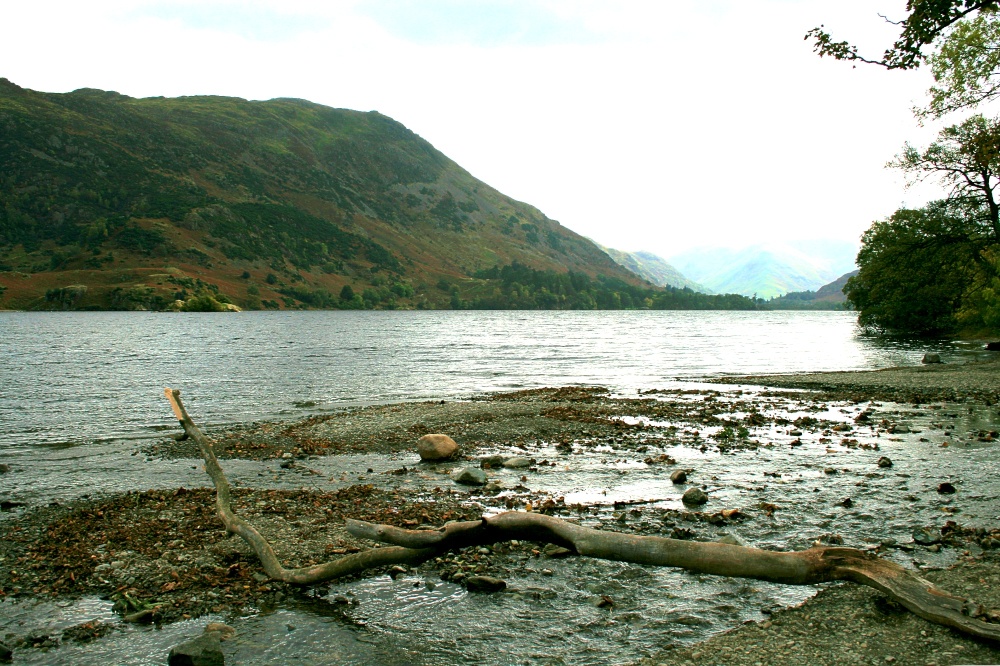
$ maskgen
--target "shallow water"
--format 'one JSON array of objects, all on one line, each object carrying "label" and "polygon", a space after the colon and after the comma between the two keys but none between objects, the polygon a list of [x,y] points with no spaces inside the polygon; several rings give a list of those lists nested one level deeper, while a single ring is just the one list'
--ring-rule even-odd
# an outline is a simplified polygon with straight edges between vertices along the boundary
[{"label": "shallow water", "polygon": [[[628,396],[647,389],[702,387],[687,380],[697,375],[879,367],[915,363],[931,349],[956,362],[976,355],[975,345],[876,344],[855,334],[852,316],[844,313],[267,313],[230,317],[105,313],[38,314],[2,313],[0,415],[9,438],[0,444],[0,461],[12,465],[0,488],[0,500],[34,505],[104,493],[208,484],[198,460],[152,460],[139,453],[144,440],[176,427],[162,398],[162,385],[178,386],[202,424],[296,416],[353,404],[432,398],[459,398],[484,391],[547,385],[601,384]],[[159,630],[126,626],[88,645],[66,643],[52,651],[18,649],[15,663],[161,664],[170,646],[196,634],[211,619],[222,619],[237,629],[238,637],[224,645],[229,663],[376,664],[596,664],[633,662],[670,643],[695,641],[810,597],[816,590],[577,558],[552,561],[532,558],[522,562],[504,595],[470,595],[458,586],[413,575],[376,577],[319,588],[319,599],[289,601],[275,612],[182,622]],[[709,511],[736,507],[753,514],[762,500],[779,506],[772,519],[760,516],[720,528],[694,524],[698,539],[734,535],[749,545],[782,550],[804,548],[825,534],[840,534],[846,546],[871,547],[890,539],[908,545],[913,530],[952,519],[967,525],[994,526],[1000,519],[997,445],[966,438],[968,432],[998,428],[998,409],[952,403],[934,411],[884,403],[876,416],[907,423],[914,432],[892,436],[860,429],[849,436],[879,449],[849,448],[838,435],[822,443],[817,433],[805,433],[802,447],[791,448],[789,428],[756,428],[750,435],[764,446],[725,454],[674,441],[655,445],[641,456],[612,440],[587,442],[568,455],[543,440],[498,453],[525,454],[556,463],[529,472],[497,470],[494,474],[511,487],[524,475],[531,490],[599,507],[580,516],[585,525],[624,520],[640,525],[661,520],[658,509],[680,509],[683,487],[669,483],[669,467],[644,464],[643,457],[664,452],[695,471],[690,482],[709,487]],[[382,472],[418,462],[415,454],[338,456],[307,461],[314,472],[278,469],[275,461],[224,461],[234,486],[333,489],[361,481],[419,489],[447,481],[429,469],[395,477]],[[0,636],[51,633],[93,619],[116,621],[107,601],[88,599],[68,604],[0,602]],[[833,404],[828,413],[815,413],[805,394],[773,400],[776,410],[792,419],[805,415],[849,422],[868,405]],[[908,566],[944,566],[955,558],[954,551],[889,549],[888,556]],[[486,512],[501,510],[502,499],[472,495]],[[947,496],[935,492],[939,482],[952,481],[960,492]],[[616,601],[610,611],[590,603],[604,593]],[[357,599],[357,605],[335,606],[335,594]],[[727,394],[757,388],[711,386]],[[875,463],[884,454],[895,464],[887,470]],[[701,428],[701,437],[709,440],[717,429]],[[616,509],[613,502],[642,502]]]}]

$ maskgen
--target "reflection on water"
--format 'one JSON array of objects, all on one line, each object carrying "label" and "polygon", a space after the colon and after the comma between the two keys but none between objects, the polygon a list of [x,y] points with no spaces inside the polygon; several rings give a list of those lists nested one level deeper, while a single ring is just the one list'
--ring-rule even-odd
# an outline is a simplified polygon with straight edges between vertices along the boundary
[{"label": "reflection on water", "polygon": [[301,415],[341,406],[403,400],[453,398],[481,392],[551,385],[601,385],[628,390],[662,387],[670,379],[719,374],[863,369],[918,363],[924,351],[938,351],[947,360],[969,352],[959,344],[876,340],[858,336],[852,312],[315,312],[179,313],[0,313],[0,420],[5,426],[0,456],[7,447],[60,446],[107,439],[149,436],[171,422],[161,394],[164,385],[182,389],[187,404],[205,425]]}]

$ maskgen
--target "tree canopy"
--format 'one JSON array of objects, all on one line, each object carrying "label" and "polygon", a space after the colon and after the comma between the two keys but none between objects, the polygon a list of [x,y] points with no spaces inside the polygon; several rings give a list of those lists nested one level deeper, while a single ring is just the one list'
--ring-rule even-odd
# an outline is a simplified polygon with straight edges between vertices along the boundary
[{"label": "tree canopy", "polygon": [[806,39],[813,38],[815,51],[821,56],[830,56],[839,60],[854,61],[880,65],[890,69],[915,69],[927,58],[923,50],[940,37],[952,26],[964,19],[983,13],[994,12],[1000,4],[999,0],[909,0],[906,6],[907,16],[897,21],[884,17],[888,21],[895,23],[901,28],[899,37],[890,48],[886,49],[881,58],[870,58],[860,54],[857,47],[846,41],[837,41],[821,26],[810,30],[806,35]]}]

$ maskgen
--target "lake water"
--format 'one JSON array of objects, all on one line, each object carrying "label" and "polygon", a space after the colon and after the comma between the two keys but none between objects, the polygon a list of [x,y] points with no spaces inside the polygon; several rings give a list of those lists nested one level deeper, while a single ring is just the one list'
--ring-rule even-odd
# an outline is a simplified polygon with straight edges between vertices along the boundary
[{"label": "lake water", "polygon": [[189,409],[202,425],[291,417],[344,406],[407,400],[453,398],[484,392],[553,385],[600,385],[624,391],[662,387],[672,380],[708,375],[866,369],[916,363],[930,349],[950,357],[970,351],[960,344],[885,343],[858,335],[853,312],[449,312],[417,311],[395,312],[286,311],[233,314],[83,313],[0,313],[0,422],[5,437],[0,441],[0,457],[42,446],[70,446],[113,438],[145,438],[173,423],[161,390],[166,386],[181,389]]},{"label": "lake water", "polygon": [[[958,343],[884,342],[859,335],[851,312],[265,312],[234,314],[78,313],[0,313],[0,460],[13,470],[0,478],[0,499],[32,506],[96,493],[209,484],[196,460],[156,460],[137,454],[145,440],[178,431],[161,389],[180,388],[193,417],[203,426],[267,419],[291,419],[353,405],[424,399],[456,399],[486,392],[545,386],[600,385],[621,393],[688,386],[700,377],[731,374],[867,369],[916,363],[930,350],[953,362],[977,356],[980,345]],[[273,613],[223,619],[237,626],[238,638],[226,647],[235,663],[372,664],[423,664],[593,664],[633,662],[665,643],[697,640],[761,615],[760,608],[798,604],[816,590],[693,575],[678,571],[573,558],[561,561],[553,578],[528,568],[513,584],[553,588],[558,598],[529,601],[513,595],[470,595],[451,583],[425,594],[421,580],[380,576],[330,586],[360,599],[354,625],[293,601]],[[678,445],[668,452],[713,480],[719,505],[752,507],[781,493],[783,508],[780,520],[747,522],[736,535],[760,547],[803,548],[819,534],[837,529],[851,543],[886,537],[906,541],[911,530],[941,518],[941,501],[933,490],[940,478],[977,478],[978,492],[962,500],[963,520],[976,524],[999,520],[995,499],[1000,490],[993,445],[940,449],[940,435],[880,443],[903,473],[870,479],[871,460],[848,449],[833,452],[819,442],[790,450],[785,433],[774,430],[766,435],[783,446],[726,456]],[[674,486],[653,468],[598,450],[577,458],[573,473],[532,478],[540,491],[580,495],[577,501],[669,497],[663,505],[680,507]],[[19,649],[16,663],[159,664],[173,644],[199,633],[207,617],[152,630],[129,626],[87,646],[62,645],[54,654]],[[0,633],[52,632],[93,618],[117,623],[107,600],[84,599],[72,603],[0,602]],[[405,456],[349,456],[309,461],[323,473],[310,482],[333,488],[345,469],[386,471],[413,462]],[[273,462],[226,460],[227,472],[237,485],[271,485]],[[633,602],[638,611],[609,615],[590,605],[587,584]],[[840,469],[862,511],[849,514],[838,509],[840,487],[823,482],[825,465]],[[996,427],[1000,414],[962,411],[963,428]],[[929,429],[928,416],[912,415],[916,430]],[[933,499],[915,503],[906,493],[918,491]],[[778,475],[765,488],[759,478],[764,471]],[[548,443],[538,457],[560,456]],[[851,421],[846,409],[827,416]]]}]

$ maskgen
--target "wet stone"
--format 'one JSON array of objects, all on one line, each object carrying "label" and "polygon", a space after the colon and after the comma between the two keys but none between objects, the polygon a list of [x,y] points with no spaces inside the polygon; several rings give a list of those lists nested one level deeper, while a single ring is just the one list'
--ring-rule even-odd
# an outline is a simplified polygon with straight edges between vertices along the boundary
[{"label": "wet stone", "polygon": [[531,467],[532,462],[529,458],[523,457],[514,457],[507,459],[502,463],[504,468],[513,469],[522,469]]},{"label": "wet stone", "polygon": [[13,658],[13,653],[12,649],[2,642],[0,642],[0,662],[6,663],[10,663]]},{"label": "wet stone", "polygon": [[949,482],[944,482],[939,484],[937,488],[937,492],[941,494],[955,494],[956,490],[955,486]]},{"label": "wet stone", "polygon": [[693,487],[695,488],[690,488],[682,495],[682,501],[686,504],[698,505],[705,504],[708,500],[708,495],[701,488]]},{"label": "wet stone", "polygon": [[472,485],[481,486],[487,484],[487,476],[481,469],[473,468],[464,468],[454,476],[454,482],[465,485]]},{"label": "wet stone", "polygon": [[220,633],[212,631],[204,634],[196,638],[171,648],[168,659],[168,666],[224,666],[224,657],[221,650]]},{"label": "wet stone", "polygon": [[7,464],[0,464],[0,474],[4,474],[10,472],[11,467]]},{"label": "wet stone", "polygon": [[504,590],[507,586],[506,582],[502,580],[488,576],[469,576],[464,580],[465,585],[469,592],[488,593],[498,592]]},{"label": "wet stone", "polygon": [[675,484],[684,484],[687,480],[687,473],[683,470],[675,470],[670,476],[670,480]]},{"label": "wet stone", "polygon": [[889,468],[893,466],[891,459],[885,456],[883,456],[878,459],[877,463],[878,467],[883,468]]}]

